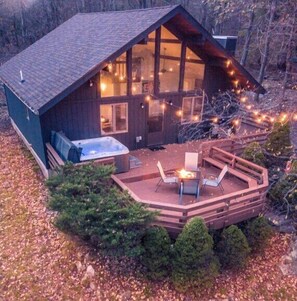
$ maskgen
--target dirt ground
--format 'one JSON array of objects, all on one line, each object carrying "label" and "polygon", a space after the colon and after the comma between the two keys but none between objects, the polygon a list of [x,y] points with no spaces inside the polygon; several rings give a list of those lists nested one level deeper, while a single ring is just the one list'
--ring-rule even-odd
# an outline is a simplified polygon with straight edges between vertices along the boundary
[{"label": "dirt ground", "polygon": [[189,292],[185,294],[178,294],[167,281],[155,283],[146,280],[142,272],[133,261],[127,259],[115,260],[102,256],[98,252],[82,242],[59,231],[53,225],[55,214],[46,208],[48,194],[36,163],[23,145],[10,125],[5,104],[2,97],[0,104],[0,142],[2,146],[0,154],[0,301],[21,300],[51,300],[55,301],[64,300],[78,300],[82,301],[97,300],[188,300],[297,300],[297,277],[289,276],[283,276],[279,267],[283,255],[287,254],[292,236],[287,234],[275,234],[264,254],[260,255],[254,255],[249,261],[246,269],[237,273],[224,272],[217,279],[213,288],[203,291],[196,297]]}]

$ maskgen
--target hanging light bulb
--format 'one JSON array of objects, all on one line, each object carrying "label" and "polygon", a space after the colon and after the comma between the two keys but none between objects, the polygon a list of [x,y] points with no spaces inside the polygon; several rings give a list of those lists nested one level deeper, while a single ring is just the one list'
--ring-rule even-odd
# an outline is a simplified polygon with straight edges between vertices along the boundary
[{"label": "hanging light bulb", "polygon": [[104,91],[106,90],[107,86],[105,83],[101,83],[100,86],[101,91],[105,92]]},{"label": "hanging light bulb", "polygon": [[226,65],[228,68],[230,66],[232,62],[230,61],[232,60],[227,60]]}]

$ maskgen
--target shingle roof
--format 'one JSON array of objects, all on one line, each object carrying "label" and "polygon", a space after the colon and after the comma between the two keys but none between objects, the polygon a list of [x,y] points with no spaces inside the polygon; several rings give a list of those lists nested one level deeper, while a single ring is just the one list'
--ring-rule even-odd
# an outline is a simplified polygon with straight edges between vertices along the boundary
[{"label": "shingle roof", "polygon": [[[264,88],[216,41],[212,37],[181,5],[147,9],[94,13],[78,14],[73,17],[20,53],[0,67],[0,80],[5,84],[36,114],[42,114],[65,97],[85,81],[92,77],[111,59],[125,51],[133,45],[141,40],[150,32],[154,30],[162,24],[174,19],[180,30],[184,27],[185,34],[203,34],[207,41],[201,49],[216,59],[231,59],[239,78],[252,82],[255,88],[259,88],[261,92],[265,92]],[[25,81],[21,84],[20,77],[21,69]],[[185,25],[185,20],[190,23],[190,27]]]},{"label": "shingle roof", "polygon": [[[14,57],[0,67],[0,79],[33,111],[38,114],[39,110],[50,101],[105,60],[111,55],[150,27],[159,20],[174,10],[177,6],[169,6],[157,8],[137,10],[79,14],[76,15]],[[22,71],[25,82],[20,83],[20,70]]]}]

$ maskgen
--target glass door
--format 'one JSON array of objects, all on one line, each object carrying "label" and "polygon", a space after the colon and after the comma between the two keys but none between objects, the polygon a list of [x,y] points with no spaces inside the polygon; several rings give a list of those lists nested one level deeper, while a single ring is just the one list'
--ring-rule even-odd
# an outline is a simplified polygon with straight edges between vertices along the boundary
[{"label": "glass door", "polygon": [[155,145],[159,145],[164,143],[164,109],[163,100],[158,100],[153,99],[149,100],[148,110],[147,129],[147,145],[150,146]]}]

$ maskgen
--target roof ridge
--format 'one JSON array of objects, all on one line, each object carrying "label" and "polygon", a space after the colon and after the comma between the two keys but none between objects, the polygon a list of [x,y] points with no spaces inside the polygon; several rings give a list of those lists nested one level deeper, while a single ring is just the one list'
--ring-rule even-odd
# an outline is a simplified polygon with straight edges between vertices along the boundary
[{"label": "roof ridge", "polygon": [[124,13],[128,12],[145,11],[151,10],[162,9],[175,8],[182,5],[178,4],[174,4],[176,5],[170,5],[160,6],[145,8],[134,9],[120,10],[101,11],[95,12],[80,12],[75,15],[83,15],[100,14],[117,13]]}]

